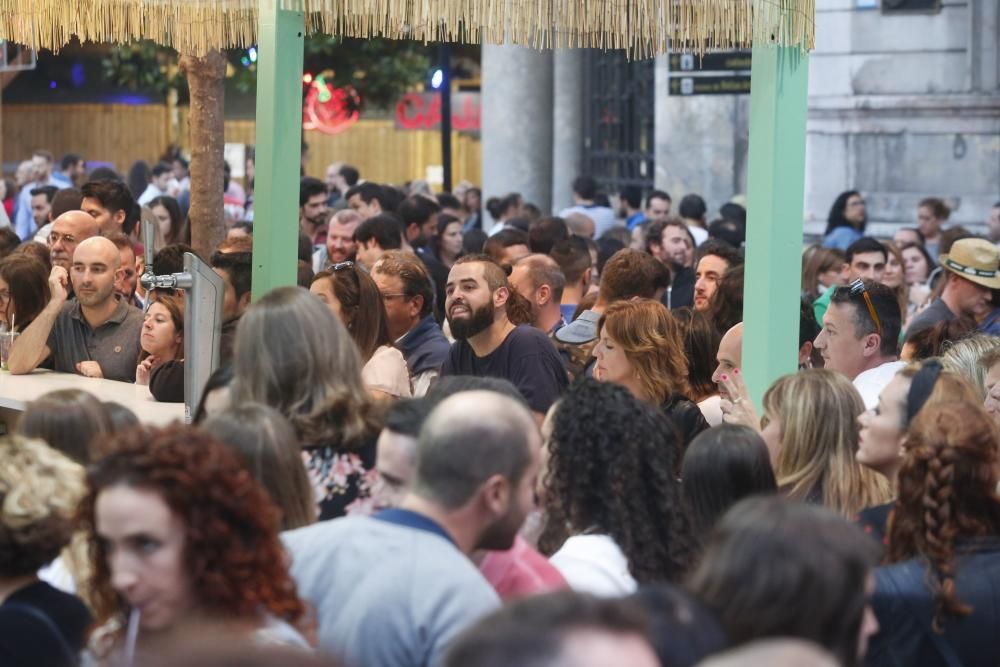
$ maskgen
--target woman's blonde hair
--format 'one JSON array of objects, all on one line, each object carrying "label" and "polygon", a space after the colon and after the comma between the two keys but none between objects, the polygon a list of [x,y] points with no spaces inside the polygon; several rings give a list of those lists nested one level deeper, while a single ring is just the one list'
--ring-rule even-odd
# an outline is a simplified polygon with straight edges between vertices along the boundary
[{"label": "woman's blonde hair", "polygon": [[988,368],[981,363],[981,358],[989,352],[1000,349],[1000,338],[984,334],[975,334],[952,343],[943,354],[941,360],[945,368],[954,372],[963,377],[978,394],[978,403],[982,403],[986,396],[985,375]]},{"label": "woman's blonde hair", "polygon": [[283,287],[273,290],[249,308],[239,324],[234,353],[234,379],[231,390],[233,405],[255,402],[274,407],[291,422],[302,445],[353,449],[362,445],[379,428],[374,406],[361,380],[361,363],[357,347],[344,326],[324,304],[303,288]]},{"label": "woman's blonde hair", "polygon": [[689,390],[687,378],[688,366],[679,324],[664,305],[649,298],[612,303],[599,320],[598,332],[607,327],[607,333],[623,350],[627,359],[635,370],[643,390],[652,402],[659,405],[675,394],[687,396]]},{"label": "woman's blonde hair", "polygon": [[886,503],[893,497],[889,480],[856,462],[858,439],[857,417],[866,410],[858,391],[842,374],[823,369],[811,369],[782,377],[769,388],[762,399],[765,412],[780,423],[782,443],[775,470],[778,485],[790,498],[801,501],[817,493],[825,507],[851,518],[861,509]]},{"label": "woman's blonde hair", "polygon": [[86,493],[83,467],[41,441],[17,435],[11,435],[0,438],[0,578],[11,578],[34,574],[41,567],[52,561],[69,542],[72,534],[72,522],[79,503]]}]

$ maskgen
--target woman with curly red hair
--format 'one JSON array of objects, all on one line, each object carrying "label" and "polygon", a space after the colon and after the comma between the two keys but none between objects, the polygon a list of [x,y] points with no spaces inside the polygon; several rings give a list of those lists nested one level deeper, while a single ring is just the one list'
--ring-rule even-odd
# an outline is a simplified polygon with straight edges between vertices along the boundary
[{"label": "woman with curly red hair", "polygon": [[[887,566],[876,569],[873,607],[882,630],[872,641],[866,665],[926,667],[942,665],[989,666],[1000,664],[1000,646],[995,637],[1000,624],[1000,498],[997,494],[998,428],[982,407],[969,401],[950,401],[928,406],[917,414],[906,433],[902,465],[898,473],[899,496],[889,522]],[[913,385],[923,382],[922,392],[931,393],[936,379],[918,375]]]},{"label": "woman with curly red hair", "polygon": [[99,628],[91,637],[96,655],[154,653],[166,643],[209,626],[242,638],[307,646],[301,636],[289,624],[299,620],[305,611],[286,568],[286,559],[278,535],[280,513],[227,446],[198,430],[176,425],[161,429],[146,428],[127,431],[113,440],[109,453],[88,471],[89,493],[82,503],[80,517],[87,532],[94,571],[89,586]]}]

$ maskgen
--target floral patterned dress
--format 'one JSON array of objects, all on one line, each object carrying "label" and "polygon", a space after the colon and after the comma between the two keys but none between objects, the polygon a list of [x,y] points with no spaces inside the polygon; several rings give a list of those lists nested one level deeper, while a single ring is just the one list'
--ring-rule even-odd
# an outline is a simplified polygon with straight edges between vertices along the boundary
[{"label": "floral patterned dress", "polygon": [[304,447],[302,454],[315,495],[318,507],[319,520],[328,520],[347,515],[366,515],[372,512],[371,494],[376,478],[375,464],[376,454],[376,437],[370,437],[363,446],[345,451],[329,446]]}]

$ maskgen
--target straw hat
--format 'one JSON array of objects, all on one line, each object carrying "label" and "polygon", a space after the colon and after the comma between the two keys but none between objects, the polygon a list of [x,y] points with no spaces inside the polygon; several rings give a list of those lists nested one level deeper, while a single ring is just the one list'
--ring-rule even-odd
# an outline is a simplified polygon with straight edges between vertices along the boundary
[{"label": "straw hat", "polygon": [[956,241],[952,246],[950,253],[940,255],[939,260],[941,267],[967,280],[991,289],[1000,289],[1000,250],[992,243],[984,239],[969,238]]}]

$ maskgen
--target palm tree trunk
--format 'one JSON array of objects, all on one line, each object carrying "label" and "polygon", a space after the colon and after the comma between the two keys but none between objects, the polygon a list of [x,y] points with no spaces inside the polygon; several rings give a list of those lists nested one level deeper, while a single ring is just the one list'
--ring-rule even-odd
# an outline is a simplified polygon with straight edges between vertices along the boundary
[{"label": "palm tree trunk", "polygon": [[226,234],[223,211],[224,169],[224,81],[227,61],[222,51],[211,51],[203,57],[181,55],[180,68],[187,78],[190,94],[190,109],[188,118],[191,153],[190,171],[191,197],[189,216],[191,222],[192,246],[199,256],[207,260]]}]

